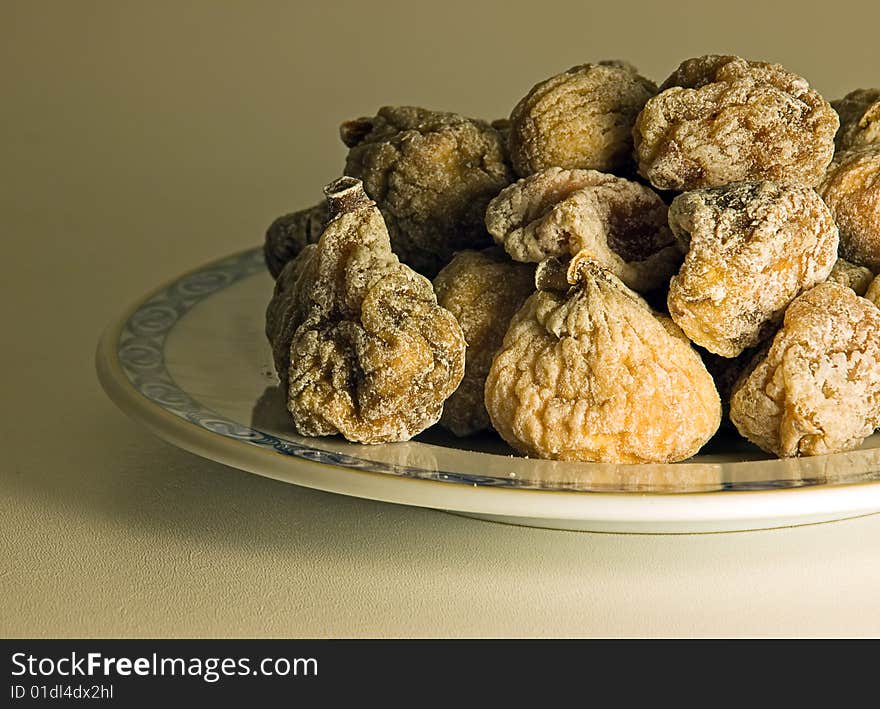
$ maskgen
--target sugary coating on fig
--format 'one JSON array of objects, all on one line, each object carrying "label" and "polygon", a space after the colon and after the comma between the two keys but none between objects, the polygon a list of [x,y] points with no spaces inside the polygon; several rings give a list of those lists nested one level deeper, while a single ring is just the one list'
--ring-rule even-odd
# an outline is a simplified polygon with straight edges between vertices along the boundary
[{"label": "sugary coating on fig", "polygon": [[837,113],[804,79],[787,71],[781,65],[749,61],[736,57],[711,55],[685,61],[664,83],[659,94],[648,101],[636,121],[634,132],[635,149],[640,173],[659,189],[687,190],[724,185],[744,180],[772,180],[810,186],[820,183],[833,154],[833,140],[839,124]]},{"label": "sugary coating on fig", "polygon": [[628,286],[641,292],[663,286],[681,263],[683,253],[667,225],[667,207],[657,194],[642,184],[593,170],[565,169],[553,167],[522,179],[506,188],[489,203],[486,214],[486,228],[515,261],[538,262],[548,258],[567,258],[583,250],[589,251],[597,262],[609,269]]},{"label": "sugary coating on fig", "polygon": [[848,288],[837,283],[825,282],[799,296],[786,311],[783,326],[776,335],[766,355],[758,360],[751,372],[739,382],[732,396],[730,416],[740,433],[764,450],[782,457],[830,454],[855,448],[880,425],[880,310]]},{"label": "sugary coating on fig", "polygon": [[551,167],[592,169],[611,172],[630,168],[632,157],[632,128],[636,117],[648,99],[656,93],[656,85],[638,74],[633,66],[619,62],[606,62],[576,66],[534,86],[512,111],[509,146],[514,170],[521,178]]},{"label": "sugary coating on fig", "polygon": [[837,154],[819,191],[822,197],[831,210],[840,230],[840,254],[847,260],[875,271],[880,271],[880,143],[869,143]]},{"label": "sugary coating on fig", "polygon": [[868,289],[874,279],[874,274],[870,269],[850,263],[844,259],[838,258],[828,278],[829,281],[841,284],[850,288],[859,296],[864,296]]},{"label": "sugary coating on fig", "polygon": [[301,435],[316,436],[339,434],[360,444],[407,440],[440,419],[443,403],[459,384],[464,373],[465,341],[459,325],[449,312],[438,306],[431,282],[399,262],[391,249],[388,233],[378,208],[364,193],[361,181],[345,177],[328,186],[329,221],[317,244],[308,245],[283,269],[267,311],[267,332],[295,427]]},{"label": "sugary coating on fig", "polygon": [[737,183],[723,187],[692,191],[676,197],[669,209],[669,225],[688,252],[680,271],[671,279],[667,302],[671,316],[693,342],[716,354],[730,358],[761,342],[781,319],[785,309],[799,293],[827,279],[837,258],[838,232],[830,212],[814,190],[798,186],[762,181]]},{"label": "sugary coating on fig", "polygon": [[495,354],[499,348],[512,317],[528,296],[535,292],[533,265],[513,262],[497,247],[480,251],[462,251],[434,278],[434,286],[439,305],[453,314],[461,327],[467,344],[464,379],[445,404],[440,424],[458,436],[466,436],[492,427],[484,403],[485,380]]},{"label": "sugary coating on fig", "polygon": [[349,148],[344,174],[363,180],[366,193],[376,202],[386,222],[393,249],[401,261],[431,278],[450,260],[454,252],[468,248],[480,248],[491,244],[482,222],[486,205],[512,179],[501,134],[488,123],[453,114],[412,107],[386,106],[374,117],[357,119],[343,124],[340,130],[343,141]]},{"label": "sugary coating on fig", "polygon": [[281,216],[274,220],[265,233],[264,254],[266,264],[273,278],[277,278],[286,264],[298,255],[307,244],[316,243],[320,237],[327,219],[327,203],[323,202],[312,207]]},{"label": "sugary coating on fig", "polygon": [[843,98],[830,104],[836,110],[840,118],[840,128],[835,139],[836,147],[839,152],[868,143],[875,143],[880,142],[880,89],[858,89],[849,93]]},{"label": "sugary coating on fig", "polygon": [[537,291],[514,317],[488,375],[485,390],[486,404],[493,426],[511,446],[527,455],[553,459],[629,463],[678,461],[694,455],[715,432],[720,421],[720,403],[714,384],[696,352],[682,339],[669,333],[642,301],[607,270],[586,259],[576,259],[571,269],[579,282],[567,291]]}]

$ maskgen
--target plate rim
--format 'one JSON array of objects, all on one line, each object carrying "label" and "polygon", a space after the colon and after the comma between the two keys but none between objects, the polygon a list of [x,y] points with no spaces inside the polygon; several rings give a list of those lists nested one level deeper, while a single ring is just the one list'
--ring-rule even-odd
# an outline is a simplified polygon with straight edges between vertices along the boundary
[{"label": "plate rim", "polygon": [[[830,514],[839,519],[880,511],[880,481],[849,482],[774,489],[685,492],[663,492],[564,490],[494,487],[424,479],[350,468],[330,461],[321,462],[295,458],[217,433],[177,416],[136,389],[123,370],[119,357],[119,340],[126,323],[148,301],[186,277],[233,258],[254,252],[258,247],[251,247],[191,268],[163,282],[129,305],[104,329],[96,348],[95,363],[98,380],[107,395],[125,414],[171,444],[205,458],[261,476],[322,491],[411,506],[514,518],[576,520],[589,520],[601,523],[711,524],[722,520],[732,523],[762,522],[771,519],[810,519]],[[795,520],[771,526],[790,526]]]}]

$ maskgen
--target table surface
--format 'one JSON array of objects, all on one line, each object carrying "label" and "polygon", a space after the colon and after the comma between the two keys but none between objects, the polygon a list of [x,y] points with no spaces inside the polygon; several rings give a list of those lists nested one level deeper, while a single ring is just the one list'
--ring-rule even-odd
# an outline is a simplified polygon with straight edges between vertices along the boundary
[{"label": "table surface", "polygon": [[875,33],[880,11],[873,1],[846,9],[860,20],[831,40],[814,13],[792,14],[799,3],[762,4],[759,26],[750,11],[721,19],[690,4],[605,7],[587,3],[542,2],[540,15],[510,11],[507,4],[444,3],[444,11],[420,17],[409,3],[336,3],[307,10],[283,3],[4,3],[0,9],[0,125],[0,216],[5,270],[0,301],[3,410],[0,428],[0,636],[599,636],[875,636],[880,634],[880,515],[800,528],[718,535],[646,536],[575,533],[496,525],[437,512],[332,495],[277,482],[207,461],[166,444],[130,421],[109,402],[96,383],[92,353],[103,327],[152,286],[205,261],[260,242],[266,224],[277,214],[317,201],[322,185],[338,175],[345,156],[335,126],[387,103],[412,103],[490,117],[503,116],[534,82],[577,63],[624,56],[659,80],[682,58],[716,50],[781,61],[803,74],[829,98],[880,82]]}]

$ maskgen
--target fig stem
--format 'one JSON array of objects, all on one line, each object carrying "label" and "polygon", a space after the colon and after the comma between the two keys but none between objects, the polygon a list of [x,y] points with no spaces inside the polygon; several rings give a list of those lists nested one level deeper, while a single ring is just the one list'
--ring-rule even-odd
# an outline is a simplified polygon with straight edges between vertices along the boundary
[{"label": "fig stem", "polygon": [[327,185],[324,189],[328,204],[328,222],[341,214],[353,211],[359,208],[374,204],[369,198],[363,188],[363,183],[358,179],[346,176],[338,179]]}]

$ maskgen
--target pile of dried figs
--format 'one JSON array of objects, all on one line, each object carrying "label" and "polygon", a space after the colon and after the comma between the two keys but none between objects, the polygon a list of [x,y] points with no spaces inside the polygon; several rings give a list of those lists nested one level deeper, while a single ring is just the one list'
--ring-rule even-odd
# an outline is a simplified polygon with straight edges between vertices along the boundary
[{"label": "pile of dried figs", "polygon": [[830,105],[803,78],[776,64],[712,55],[686,60],[659,87],[624,61],[581,65],[539,83],[514,107],[509,118],[490,122],[414,107],[383,107],[375,116],[343,122],[339,133],[349,150],[342,177],[325,188],[326,202],[275,219],[266,233],[265,260],[276,282],[265,325],[294,426],[302,436],[336,435],[364,444],[407,440],[437,422],[459,437],[491,429],[524,455],[550,459],[626,463],[681,461],[697,453],[725,422],[763,450],[784,457],[852,450],[880,425],[880,219],[880,89],[859,89]]}]

